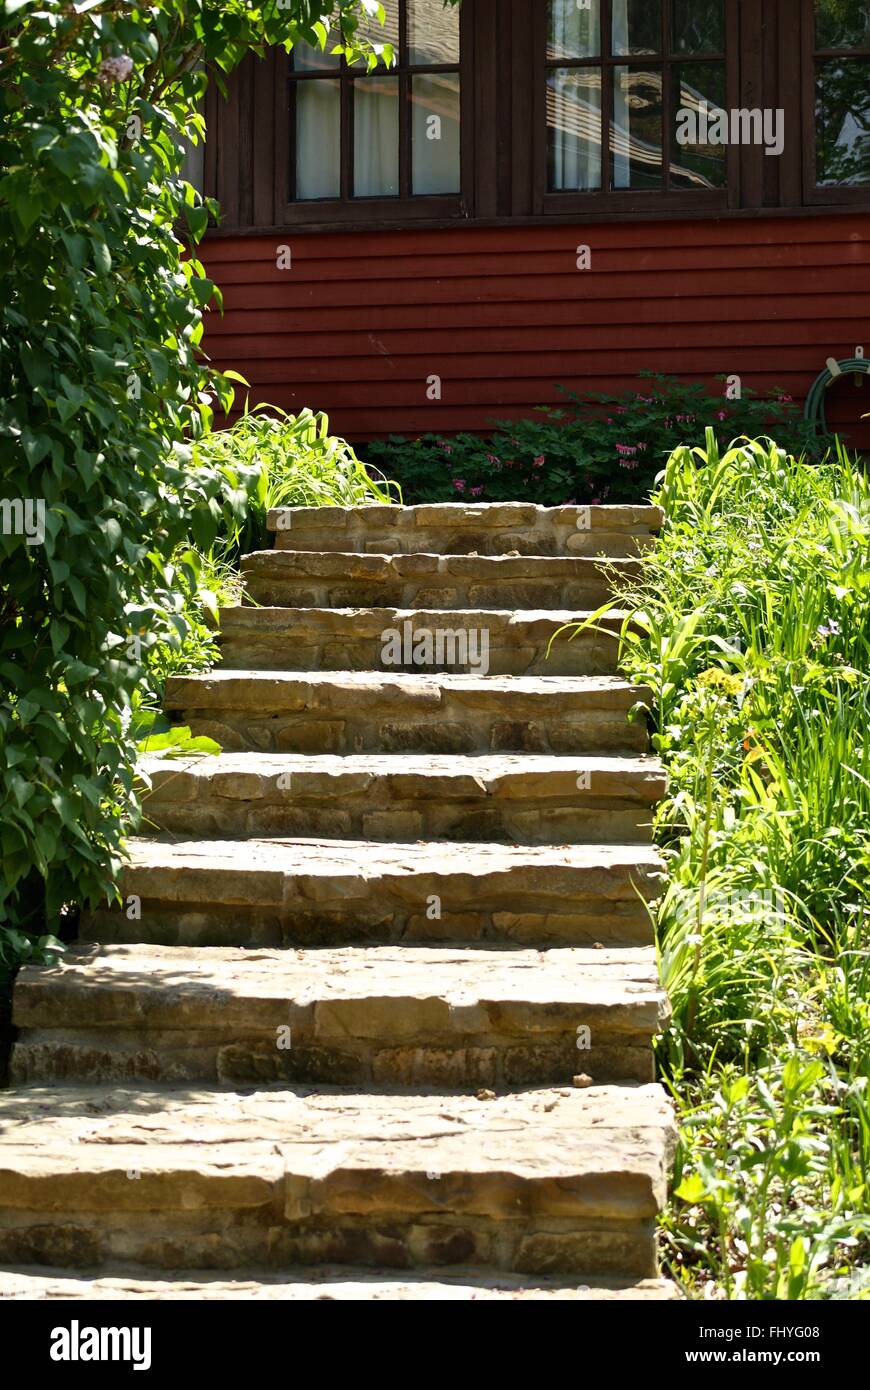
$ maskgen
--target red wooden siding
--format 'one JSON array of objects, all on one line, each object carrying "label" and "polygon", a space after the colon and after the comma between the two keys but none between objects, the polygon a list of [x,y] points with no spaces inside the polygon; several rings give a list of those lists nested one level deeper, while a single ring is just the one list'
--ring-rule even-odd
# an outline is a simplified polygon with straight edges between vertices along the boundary
[{"label": "red wooden siding", "polygon": [[[202,257],[224,294],[224,314],[209,314],[205,345],[217,366],[239,369],[252,384],[251,398],[294,410],[306,405],[328,411],[333,431],[359,441],[387,434],[484,430],[491,420],[525,414],[537,405],[560,401],[555,382],[582,391],[615,392],[631,388],[639,370],[648,369],[711,382],[720,374],[740,374],[745,386],[767,395],[779,388],[801,400],[828,357],[849,358],[860,343],[870,357],[870,216],[852,213],[826,216],[508,226],[491,228],[210,237]],[[829,392],[829,419],[855,442],[870,448],[870,422],[857,423],[870,409],[870,378],[857,390],[850,376]],[[435,374],[442,379],[442,400],[427,401],[425,380]],[[576,247],[591,246],[592,270],[576,270]],[[276,247],[291,246],[292,270],[276,269]]]}]

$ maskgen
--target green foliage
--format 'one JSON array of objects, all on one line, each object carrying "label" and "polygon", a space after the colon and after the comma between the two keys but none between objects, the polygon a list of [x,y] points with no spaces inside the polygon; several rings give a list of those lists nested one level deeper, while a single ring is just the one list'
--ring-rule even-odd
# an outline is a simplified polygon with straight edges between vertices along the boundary
[{"label": "green foliage", "polygon": [[655,828],[671,877],[657,917],[661,967],[674,1018],[659,1044],[659,1062],[677,1097],[683,1124],[675,1201],[665,1223],[666,1252],[672,1271],[699,1296],[711,1279],[725,1297],[798,1298],[857,1296],[869,1285],[856,1272],[870,1249],[870,947],[870,485],[842,450],[817,467],[796,460],[768,440],[749,441],[721,452],[710,430],[705,449],[679,448],[669,460],[657,497],[667,517],[659,545],[644,558],[641,580],[620,593],[616,604],[637,614],[622,636],[624,670],[652,688],[653,745],[669,767],[670,787]]},{"label": "green foliage", "polygon": [[188,610],[202,572],[196,557],[242,524],[255,475],[246,461],[197,454],[197,444],[210,425],[213,400],[229,407],[233,387],[201,364],[202,312],[220,297],[191,249],[216,211],[179,178],[184,140],[203,136],[199,105],[208,78],[228,71],[250,50],[299,38],[318,44],[340,20],[349,57],[362,52],[354,37],[362,10],[357,0],[289,0],[289,4],[250,5],[243,0],[163,0],[158,4],[0,0],[2,63],[0,86],[0,614],[0,924],[7,923],[6,944],[44,933],[68,902],[92,902],[114,891],[124,829],[135,809],[133,708],[138,686],[165,673],[184,642],[197,635]]},{"label": "green foliage", "polygon": [[488,502],[528,500],[544,505],[638,502],[649,493],[673,449],[696,438],[706,425],[714,425],[719,444],[770,429],[789,452],[823,451],[828,442],[815,437],[789,396],[765,401],[745,390],[740,401],[728,401],[701,385],[643,372],[637,389],[620,397],[565,393],[571,405],[566,409],[540,408],[533,418],[498,423],[489,439],[466,433],[447,438],[429,434],[413,441],[395,437],[368,445],[367,457],[400,483],[407,503],[473,500]]},{"label": "green foliage", "polygon": [[294,417],[274,406],[260,405],[242,416],[232,428],[208,434],[195,444],[195,459],[213,466],[230,465],[254,472],[257,481],[252,491],[246,523],[237,542],[243,552],[265,547],[272,542],[265,526],[269,509],[284,506],[350,506],[401,501],[401,492],[395,485],[373,476],[345,440],[330,435],[327,414],[306,409]]}]

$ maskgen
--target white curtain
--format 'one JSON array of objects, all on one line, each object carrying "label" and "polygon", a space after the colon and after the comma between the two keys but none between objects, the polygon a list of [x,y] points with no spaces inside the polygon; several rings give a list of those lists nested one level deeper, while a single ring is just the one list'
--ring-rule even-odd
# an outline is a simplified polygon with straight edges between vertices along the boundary
[{"label": "white curtain", "polygon": [[354,82],[354,197],[397,196],[399,191],[399,173],[398,164],[399,142],[398,110],[399,102],[399,85],[397,77],[370,77]]},{"label": "white curtain", "polygon": [[341,189],[340,176],[340,100],[339,81],[331,79],[318,80],[300,81],[295,84],[296,100],[296,197],[301,200],[339,197]]}]

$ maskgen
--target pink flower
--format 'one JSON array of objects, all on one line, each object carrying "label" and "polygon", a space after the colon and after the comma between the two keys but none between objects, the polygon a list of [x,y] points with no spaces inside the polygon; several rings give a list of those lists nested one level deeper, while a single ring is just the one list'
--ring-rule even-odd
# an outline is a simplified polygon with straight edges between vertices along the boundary
[{"label": "pink flower", "polygon": [[458,479],[454,479],[453,482],[454,489],[458,492],[461,493],[465,491],[466,484],[465,480]]},{"label": "pink flower", "polygon": [[485,487],[481,486],[470,488],[470,494],[473,496],[480,496],[484,492],[484,488]]},{"label": "pink flower", "polygon": [[452,452],[452,447],[444,441],[437,441],[437,446],[441,449],[449,456]]},{"label": "pink flower", "polygon": [[532,466],[536,468],[540,468],[544,466],[545,462],[545,456],[541,455],[535,457],[532,461]]},{"label": "pink flower", "polygon": [[638,451],[637,446],[631,446],[621,443],[616,443],[615,447],[618,453],[624,456],[634,456]]},{"label": "pink flower", "polygon": [[491,453],[486,456],[488,462],[493,465],[499,465],[500,461],[497,456],[492,455]]},{"label": "pink flower", "polygon": [[126,82],[133,70],[133,59],[126,55],[118,57],[104,59],[101,63],[97,73],[97,79],[100,84],[105,85],[117,82]]},{"label": "pink flower", "polygon": [[728,417],[728,412],[724,410],[720,410],[717,414],[720,421],[725,421]]}]

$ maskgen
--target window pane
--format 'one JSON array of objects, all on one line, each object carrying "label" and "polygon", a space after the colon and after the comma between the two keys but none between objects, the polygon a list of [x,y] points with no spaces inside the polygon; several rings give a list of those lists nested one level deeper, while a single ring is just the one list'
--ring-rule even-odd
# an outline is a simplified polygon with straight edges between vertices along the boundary
[{"label": "window pane", "polygon": [[353,81],[354,161],[354,196],[397,196],[399,191],[399,172],[398,161],[399,139],[398,109],[399,105],[399,80],[395,77],[370,77]]},{"label": "window pane", "polygon": [[413,65],[456,64],[459,60],[459,9],[454,7],[445,9],[442,0],[408,0],[408,31],[409,63]]},{"label": "window pane", "polygon": [[601,69],[554,69],[548,74],[547,105],[549,183],[550,190],[588,191],[600,189],[602,166],[601,139],[601,114],[602,102]]},{"label": "window pane", "polygon": [[870,7],[867,0],[816,0],[816,48],[833,48],[870,47]]},{"label": "window pane", "polygon": [[818,185],[870,184],[870,59],[837,59],[817,63],[816,82],[817,179]]},{"label": "window pane", "polygon": [[673,52],[686,53],[725,52],[724,0],[672,0],[671,39]]},{"label": "window pane", "polygon": [[389,44],[394,48],[397,61],[399,56],[399,10],[400,0],[381,0],[385,13],[385,23],[383,27],[376,18],[363,17],[356,32],[356,38],[364,38],[377,47]]},{"label": "window pane", "polygon": [[303,200],[323,198],[334,198],[340,196],[340,84],[338,80],[328,79],[294,83],[296,107],[296,198]]},{"label": "window pane", "polygon": [[411,83],[412,189],[413,194],[457,193],[460,189],[460,91],[458,74],[414,76]]},{"label": "window pane", "polygon": [[600,0],[589,0],[588,8],[580,8],[576,0],[549,0],[548,58],[568,58],[573,59],[598,55],[601,51],[600,34]]},{"label": "window pane", "polygon": [[301,72],[305,71],[330,70],[338,68],[340,63],[340,55],[329,52],[338,39],[331,33],[327,40],[326,50],[322,50],[300,41],[295,44],[291,52],[291,64],[294,71]]},{"label": "window pane", "polygon": [[724,188],[727,183],[727,153],[726,72],[724,63],[693,63],[682,67],[675,65],[673,72],[673,94],[674,131],[670,177],[671,186],[677,188]]},{"label": "window pane", "polygon": [[613,189],[633,189],[662,188],[662,72],[660,68],[645,69],[618,65],[614,70],[614,108],[611,138]]},{"label": "window pane", "polygon": [[661,0],[612,0],[612,38],[614,55],[640,55],[661,53],[662,45],[662,23]]}]

